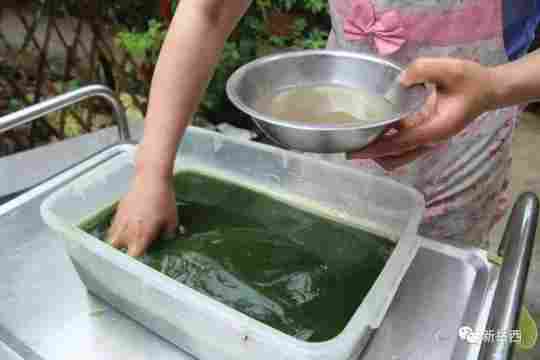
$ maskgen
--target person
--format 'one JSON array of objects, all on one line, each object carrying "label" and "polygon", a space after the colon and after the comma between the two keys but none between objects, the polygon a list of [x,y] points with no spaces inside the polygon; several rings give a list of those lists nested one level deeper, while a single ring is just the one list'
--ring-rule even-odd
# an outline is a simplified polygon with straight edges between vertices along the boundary
[{"label": "person", "polygon": [[[451,242],[466,242],[480,246],[486,246],[491,228],[503,215],[508,205],[508,173],[510,165],[510,139],[518,114],[518,107],[508,106],[533,97],[536,87],[527,71],[538,72],[538,56],[523,62],[501,65],[525,53],[532,40],[531,28],[538,22],[536,2],[525,0],[330,0],[332,28],[327,48],[376,53],[404,65],[413,63],[403,75],[404,84],[427,81],[436,84],[436,90],[420,113],[402,122],[398,130],[362,151],[350,155],[352,166],[386,175],[417,188],[426,198],[426,211],[419,229],[420,235]],[[127,248],[130,255],[140,256],[161,231],[174,231],[177,226],[177,213],[171,179],[176,149],[211,77],[225,42],[250,4],[249,0],[182,0],[179,4],[162,49],[153,78],[143,138],[138,149],[135,174],[130,190],[120,203],[108,237],[113,246]]]}]

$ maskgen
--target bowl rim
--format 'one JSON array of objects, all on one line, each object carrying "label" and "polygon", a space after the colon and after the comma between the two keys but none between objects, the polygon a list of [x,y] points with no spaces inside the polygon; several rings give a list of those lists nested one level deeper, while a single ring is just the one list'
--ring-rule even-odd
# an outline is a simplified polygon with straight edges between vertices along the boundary
[{"label": "bowl rim", "polygon": [[229,99],[239,110],[252,117],[254,121],[262,121],[276,126],[285,127],[302,130],[318,130],[322,131],[345,130],[357,130],[378,128],[392,124],[417,112],[423,107],[429,94],[429,90],[426,84],[418,84],[409,88],[420,87],[424,90],[418,100],[406,111],[399,112],[396,115],[389,119],[361,125],[353,123],[341,124],[334,124],[306,123],[281,119],[259,112],[247,105],[240,98],[236,89],[248,71],[268,63],[283,59],[319,55],[349,58],[380,63],[396,69],[400,72],[404,71],[403,67],[392,61],[369,53],[348,51],[344,50],[329,50],[322,49],[318,50],[301,50],[287,51],[275,54],[263,56],[241,66],[228,78],[226,85],[226,93]]}]

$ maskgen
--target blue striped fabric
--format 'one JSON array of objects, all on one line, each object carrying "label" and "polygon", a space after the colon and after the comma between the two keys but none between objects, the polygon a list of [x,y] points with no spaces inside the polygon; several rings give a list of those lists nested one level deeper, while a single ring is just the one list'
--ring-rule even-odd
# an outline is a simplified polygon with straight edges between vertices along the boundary
[{"label": "blue striped fabric", "polygon": [[528,50],[535,38],[536,29],[540,21],[540,0],[503,0],[504,41],[507,54],[512,61],[527,53]]}]

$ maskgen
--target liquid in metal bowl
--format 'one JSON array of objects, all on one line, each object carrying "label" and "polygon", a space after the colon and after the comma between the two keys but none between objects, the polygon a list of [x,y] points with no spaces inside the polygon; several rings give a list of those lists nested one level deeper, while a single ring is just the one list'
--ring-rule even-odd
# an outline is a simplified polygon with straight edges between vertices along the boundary
[{"label": "liquid in metal bowl", "polygon": [[[373,55],[342,51],[318,50],[304,50],[287,52],[260,58],[241,67],[229,78],[227,85],[227,94],[232,103],[242,111],[251,116],[260,129],[271,139],[282,147],[306,152],[321,153],[338,153],[356,151],[372,143],[393,124],[421,109],[429,95],[426,85],[416,85],[407,89],[400,85],[398,79],[403,69],[397,64]],[[352,89],[361,89],[374,96],[382,97],[389,102],[392,110],[382,119],[361,119],[357,122],[342,123],[338,122],[302,122],[277,118],[262,110],[259,104],[261,99],[271,94],[277,94],[291,88],[308,87],[313,86],[337,86]]]}]

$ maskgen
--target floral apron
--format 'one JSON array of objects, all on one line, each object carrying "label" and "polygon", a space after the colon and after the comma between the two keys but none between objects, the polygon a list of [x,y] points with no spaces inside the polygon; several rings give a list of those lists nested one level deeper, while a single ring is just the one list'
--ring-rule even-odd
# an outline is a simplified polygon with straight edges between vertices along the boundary
[{"label": "floral apron", "polygon": [[[495,223],[502,218],[509,204],[509,190],[508,181],[511,159],[510,155],[511,135],[516,122],[518,111],[515,106],[483,114],[460,133],[410,164],[391,172],[386,172],[371,160],[353,160],[352,165],[364,168],[375,173],[388,175],[398,181],[416,187],[425,197],[427,206],[419,234],[435,239],[487,247],[490,231]],[[376,53],[404,66],[421,56],[438,57],[445,56],[473,60],[486,65],[497,65],[508,61],[503,44],[503,29],[502,0],[330,0],[333,30],[328,41],[328,48]]]}]

